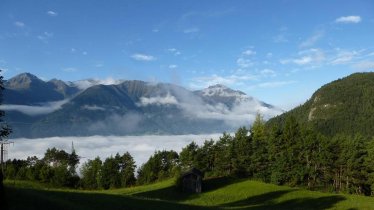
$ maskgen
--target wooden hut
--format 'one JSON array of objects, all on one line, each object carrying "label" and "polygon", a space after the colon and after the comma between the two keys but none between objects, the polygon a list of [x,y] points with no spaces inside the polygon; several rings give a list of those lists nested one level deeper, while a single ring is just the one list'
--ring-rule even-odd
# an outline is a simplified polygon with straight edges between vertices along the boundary
[{"label": "wooden hut", "polygon": [[201,194],[203,173],[199,170],[195,168],[193,168],[189,170],[182,174],[181,178],[182,178],[183,191],[187,192],[200,193]]}]

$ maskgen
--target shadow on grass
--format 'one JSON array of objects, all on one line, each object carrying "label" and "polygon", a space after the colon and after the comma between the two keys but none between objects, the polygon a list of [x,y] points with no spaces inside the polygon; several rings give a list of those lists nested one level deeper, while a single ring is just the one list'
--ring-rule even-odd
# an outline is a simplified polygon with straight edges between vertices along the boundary
[{"label": "shadow on grass", "polygon": [[338,195],[315,198],[306,197],[304,198],[292,199],[280,202],[276,200],[285,194],[298,190],[281,190],[279,191],[275,191],[251,197],[247,199],[241,200],[236,202],[228,203],[221,206],[224,207],[239,209],[249,209],[247,210],[256,209],[264,210],[277,209],[303,209],[303,210],[307,209],[320,210],[327,209],[332,207],[339,202],[345,200],[346,198]]},{"label": "shadow on grass", "polygon": [[[143,192],[134,194],[131,196],[142,198],[147,198],[163,200],[176,201],[182,201],[199,197],[199,194],[186,192],[181,192],[173,186],[169,186],[171,187],[168,187],[152,191]],[[224,187],[228,185],[242,181],[242,180],[235,179],[228,177],[218,177],[216,178],[212,178],[204,180],[203,179],[202,189],[202,193],[207,192]]]},{"label": "shadow on grass", "polygon": [[[286,194],[299,191],[296,189],[274,191],[250,197],[249,198],[217,206],[197,206],[178,203],[185,200],[196,198],[200,196],[199,194],[180,193],[173,187],[168,187],[161,189],[135,194],[128,196],[99,193],[85,192],[71,192],[35,189],[21,188],[17,188],[5,186],[6,199],[10,210],[17,209],[39,209],[37,210],[50,209],[56,210],[63,209],[90,209],[94,210],[105,209],[162,209],[176,209],[180,210],[187,209],[249,209],[247,210],[258,209],[262,210],[269,209],[314,209],[318,210],[330,208],[341,201],[345,200],[345,197],[337,195],[315,198],[306,197],[298,198],[290,198],[281,202],[279,199]],[[239,181],[228,178],[216,178],[205,181],[205,192],[214,190]]]},{"label": "shadow on grass", "polygon": [[93,210],[109,209],[114,210],[124,209],[128,210],[143,209],[176,209],[180,210],[187,209],[208,209],[202,207],[183,204],[172,202],[157,200],[136,198],[136,197],[95,193],[54,191],[33,189],[6,187],[6,197],[8,204],[8,209],[11,210],[25,209],[36,210],[51,210],[49,209],[58,210],[67,210],[65,209],[73,210],[77,209],[82,210],[88,209]]}]

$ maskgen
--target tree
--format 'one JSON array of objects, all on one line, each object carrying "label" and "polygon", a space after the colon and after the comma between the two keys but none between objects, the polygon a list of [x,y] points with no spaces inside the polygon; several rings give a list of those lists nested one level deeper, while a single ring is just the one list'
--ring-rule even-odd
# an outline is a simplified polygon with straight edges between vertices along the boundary
[{"label": "tree", "polygon": [[233,153],[232,157],[233,174],[240,177],[244,177],[250,175],[250,168],[252,151],[251,147],[251,143],[252,139],[250,135],[249,137],[249,131],[244,127],[240,127],[235,134],[232,146]]},{"label": "tree", "polygon": [[254,177],[257,178],[261,179],[266,182],[269,178],[269,172],[267,169],[269,168],[268,149],[268,144],[266,132],[265,122],[263,119],[262,115],[258,114],[257,114],[256,118],[250,130],[250,132],[252,139],[252,151],[253,151],[251,159],[251,166],[250,170]]},{"label": "tree", "polygon": [[81,182],[84,188],[87,189],[97,189],[99,188],[100,180],[100,176],[101,172],[102,162],[99,157],[97,157],[93,160],[89,160],[82,165],[81,172],[82,177]]},{"label": "tree", "polygon": [[135,169],[136,167],[135,162],[133,158],[130,154],[129,152],[125,152],[122,156],[118,157],[117,161],[118,161],[119,165],[121,184],[121,186],[125,187],[129,186],[134,185],[136,180],[135,177]]},{"label": "tree", "polygon": [[233,155],[232,145],[233,143],[233,137],[226,133],[223,133],[223,135],[216,143],[214,147],[214,170],[213,174],[217,176],[226,176],[231,174],[233,169],[232,163]]},{"label": "tree", "polygon": [[101,168],[100,183],[100,187],[102,187],[104,189],[115,188],[120,187],[121,184],[120,179],[119,166],[117,161],[115,160],[120,158],[118,152],[115,157],[108,157],[104,162]]},{"label": "tree", "polygon": [[163,179],[172,177],[176,175],[178,163],[179,163],[179,154],[172,150],[171,151],[167,151],[163,150],[165,151],[156,151],[149,159],[149,160],[138,169],[138,173],[137,182],[140,184],[145,184],[154,182],[158,180],[162,180]]},{"label": "tree", "polygon": [[[0,142],[1,142],[10,135],[12,131],[8,124],[3,121],[3,116],[4,118],[5,112],[1,110],[0,111]],[[4,164],[5,163],[1,162],[0,179],[0,194],[3,190],[3,186],[4,170]],[[2,99],[4,87],[3,77],[1,74],[0,76],[0,106],[2,102]],[[3,149],[3,144],[1,144],[1,149]],[[3,162],[3,157],[0,157]],[[0,70],[0,74],[1,72],[3,70]]]},{"label": "tree", "polygon": [[181,149],[183,150],[180,153],[180,164],[183,170],[185,170],[193,167],[197,167],[197,155],[199,147],[194,141],[185,147]]},{"label": "tree", "polygon": [[197,151],[197,159],[196,157],[197,167],[198,169],[204,172],[204,174],[208,175],[214,170],[215,150],[215,144],[213,140],[209,140],[209,141],[206,140],[203,145],[204,146],[199,147]]}]

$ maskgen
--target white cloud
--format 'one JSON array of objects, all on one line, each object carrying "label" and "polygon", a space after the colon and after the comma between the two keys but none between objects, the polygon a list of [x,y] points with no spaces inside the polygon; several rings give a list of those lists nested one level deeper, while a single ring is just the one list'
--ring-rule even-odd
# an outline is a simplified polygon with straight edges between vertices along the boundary
[{"label": "white cloud", "polygon": [[310,56],[304,56],[302,57],[297,59],[293,59],[292,62],[294,62],[296,64],[300,65],[304,65],[312,62],[312,57]]},{"label": "white cloud", "polygon": [[183,33],[189,34],[190,33],[196,33],[200,31],[200,29],[196,27],[192,27],[194,28],[188,28],[183,31]]},{"label": "white cloud", "polygon": [[36,156],[41,159],[48,148],[56,147],[65,151],[70,152],[72,142],[74,142],[74,146],[78,155],[85,158],[81,159],[81,164],[89,159],[93,159],[98,156],[103,160],[108,157],[117,153],[122,154],[127,151],[132,155],[138,167],[145,163],[156,150],[172,150],[180,152],[182,148],[193,141],[195,141],[198,145],[202,145],[204,141],[212,139],[217,140],[223,134],[207,134],[203,135],[183,135],[161,136],[152,135],[142,136],[100,136],[78,137],[56,137],[32,139],[21,138],[12,140],[16,143],[9,147],[8,159],[25,159],[29,156]]},{"label": "white cloud", "polygon": [[134,60],[141,61],[152,61],[157,59],[154,56],[150,55],[143,54],[137,53],[138,54],[134,54],[130,57],[133,58]]},{"label": "white cloud", "polygon": [[24,23],[20,21],[16,21],[15,23],[14,21],[14,25],[20,28],[22,28],[26,25]]},{"label": "white cloud", "polygon": [[174,64],[172,64],[168,66],[170,67],[168,68],[172,69],[176,69],[178,66]]},{"label": "white cloud", "polygon": [[105,111],[106,109],[102,107],[96,105],[90,106],[92,105],[85,105],[80,108],[92,111]]},{"label": "white cloud", "polygon": [[249,59],[244,58],[240,57],[242,58],[238,58],[236,62],[239,67],[242,68],[247,68],[254,65],[252,61]]},{"label": "white cloud", "polygon": [[302,51],[298,52],[299,56],[298,58],[285,59],[281,59],[280,62],[282,64],[288,64],[307,65],[307,64],[312,65],[318,64],[322,63],[325,59],[325,55],[323,51],[319,49],[311,49]]},{"label": "white cloud", "polygon": [[357,63],[352,66],[354,68],[361,71],[370,71],[368,70],[374,71],[374,61],[366,60],[364,61],[362,61]]},{"label": "white cloud", "polygon": [[358,55],[359,55],[359,52],[355,51],[346,51],[338,50],[338,52],[337,56],[334,57],[331,62],[332,65],[337,65],[349,63],[351,61]]},{"label": "white cloud", "polygon": [[[261,113],[267,119],[283,112],[279,109],[275,108],[270,108],[265,106],[259,101],[249,96],[245,95],[233,94],[232,93],[228,95],[235,95],[235,99],[231,99],[232,105],[230,107],[224,103],[208,104],[197,100],[193,100],[193,103],[189,102],[185,103],[180,103],[179,106],[190,116],[203,120],[205,119],[210,120],[218,120],[222,121],[230,128],[237,128],[241,126],[246,126],[251,125],[255,118],[257,113]],[[224,93],[220,93],[220,95],[224,95]]]},{"label": "white cloud", "polygon": [[256,52],[252,50],[247,50],[241,53],[244,55],[251,56],[252,55],[256,55]]},{"label": "white cloud", "polygon": [[211,76],[209,76],[193,78],[191,84],[190,82],[190,87],[193,89],[199,89],[206,88],[206,87],[218,84],[227,85],[227,86],[234,85],[234,84],[239,85],[249,81],[253,81],[258,79],[258,76],[248,74],[244,75],[237,75],[219,76],[215,74]]},{"label": "white cloud", "polygon": [[54,17],[58,15],[58,13],[53,11],[47,11],[47,15]]},{"label": "white cloud", "polygon": [[310,37],[308,38],[299,45],[299,47],[304,48],[313,46],[315,43],[323,37],[324,33],[323,31],[319,31],[317,32]]},{"label": "white cloud", "polygon": [[53,112],[59,109],[70,100],[68,99],[65,100],[52,102],[43,103],[39,106],[18,105],[10,104],[6,104],[0,105],[0,109],[6,111],[17,111],[30,116],[34,116],[52,113]]},{"label": "white cloud", "polygon": [[360,16],[343,16],[338,18],[334,21],[336,22],[339,23],[358,23],[362,21],[360,20],[362,20]]},{"label": "white cloud", "polygon": [[141,97],[138,105],[140,106],[157,105],[174,105],[178,104],[178,102],[176,98],[172,95],[170,93],[166,93],[168,94],[164,96],[146,97]]},{"label": "white cloud", "polygon": [[84,90],[90,87],[97,85],[117,85],[125,81],[123,80],[118,80],[111,77],[109,77],[105,79],[95,79],[81,80],[73,82],[71,82],[71,85],[78,87],[79,89]]}]

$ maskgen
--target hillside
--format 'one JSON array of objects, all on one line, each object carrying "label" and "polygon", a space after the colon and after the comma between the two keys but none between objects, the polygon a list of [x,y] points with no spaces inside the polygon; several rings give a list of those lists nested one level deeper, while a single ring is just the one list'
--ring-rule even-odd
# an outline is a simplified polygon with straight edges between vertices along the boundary
[{"label": "hillside", "polygon": [[172,186],[173,180],[164,181],[150,185],[112,190],[104,191],[86,191],[54,189],[47,189],[39,185],[27,182],[15,182],[15,187],[13,181],[6,182],[6,190],[9,209],[233,209],[327,209],[374,209],[374,199],[371,197],[323,193],[294,188],[273,185],[255,181],[245,180],[232,180],[223,178],[205,180],[205,192],[198,194],[188,194],[176,192]]},{"label": "hillside", "polygon": [[292,116],[300,123],[311,125],[317,130],[326,135],[331,136],[338,134],[345,134],[352,135],[360,133],[365,136],[374,136],[374,131],[371,126],[374,124],[374,73],[356,73],[347,77],[334,81],[323,86],[315,92],[309,100],[302,105],[291,110],[268,121],[268,125],[277,124],[283,124],[287,117]]}]

